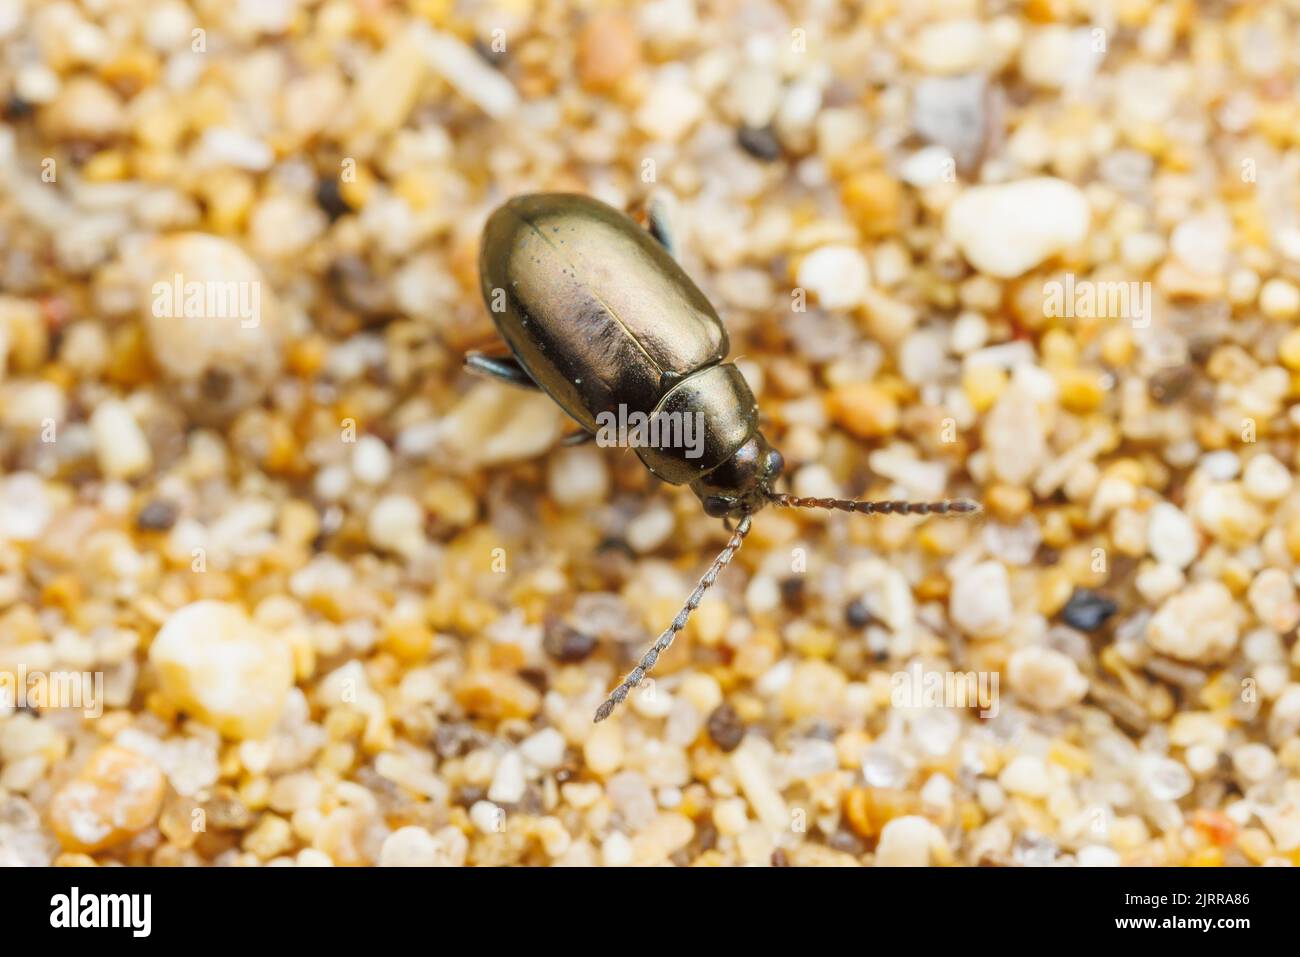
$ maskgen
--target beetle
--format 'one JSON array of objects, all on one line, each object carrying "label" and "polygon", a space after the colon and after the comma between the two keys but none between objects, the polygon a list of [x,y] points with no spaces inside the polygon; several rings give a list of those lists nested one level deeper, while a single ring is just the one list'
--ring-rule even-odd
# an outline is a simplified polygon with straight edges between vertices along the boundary
[{"label": "beetle", "polygon": [[540,193],[514,196],[489,215],[482,234],[479,265],[482,294],[510,354],[502,357],[472,351],[466,358],[467,370],[518,386],[542,390],[582,427],[578,439],[591,439],[603,414],[614,415],[619,407],[667,422],[672,413],[697,415],[703,426],[700,447],[687,450],[679,443],[640,443],[634,448],[644,465],[660,479],[674,485],[689,484],[709,516],[736,521],[730,538],[670,624],[596,712],[595,722],[607,718],[654,666],[743,543],[755,512],[766,506],[831,509],[869,514],[940,514],[977,512],[981,506],[968,500],[874,502],[828,498],[801,498],[774,490],[785,463],[758,428],[758,405],[738,367],[725,361],[729,350],[727,332],[712,305],[678,263],[663,197],[652,197],[648,204],[648,229],[598,199],[579,194]]}]

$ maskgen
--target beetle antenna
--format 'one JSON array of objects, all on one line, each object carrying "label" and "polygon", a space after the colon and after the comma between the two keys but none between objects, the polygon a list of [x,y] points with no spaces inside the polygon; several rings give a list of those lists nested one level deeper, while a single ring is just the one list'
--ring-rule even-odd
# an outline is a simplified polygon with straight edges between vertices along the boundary
[{"label": "beetle antenna", "polygon": [[847,499],[798,497],[783,493],[774,493],[769,496],[772,503],[780,507],[825,509],[868,514],[918,514],[925,515],[966,514],[982,511],[980,503],[967,499],[942,500],[931,502],[891,501],[864,501]]},{"label": "beetle antenna", "polygon": [[661,654],[668,649],[677,635],[685,626],[690,615],[699,605],[705,593],[713,584],[735,555],[750,530],[752,518],[747,514],[742,517],[727,544],[717,556],[708,570],[700,580],[682,608],[670,624],[643,656],[638,664],[597,710],[594,719],[597,723],[607,718],[621,702],[625,700],[630,691],[640,683],[654,666]]}]

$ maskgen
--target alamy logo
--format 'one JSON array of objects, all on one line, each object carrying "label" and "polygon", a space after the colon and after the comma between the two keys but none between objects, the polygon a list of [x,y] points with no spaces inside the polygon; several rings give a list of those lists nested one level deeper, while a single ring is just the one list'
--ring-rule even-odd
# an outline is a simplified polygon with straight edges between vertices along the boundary
[{"label": "alamy logo", "polygon": [[913,663],[908,669],[894,673],[891,677],[891,705],[897,708],[948,708],[961,709],[978,707],[981,718],[995,718],[999,710],[999,672],[951,672],[925,671],[919,663]]},{"label": "alamy logo", "polygon": [[103,714],[103,686],[104,676],[102,672],[40,671],[28,671],[25,665],[20,664],[14,671],[0,670],[0,704],[14,709],[35,708],[43,710],[82,710],[84,717],[97,718]]},{"label": "alamy logo", "polygon": [[1152,314],[1152,290],[1150,282],[1140,281],[1076,280],[1074,273],[1066,273],[1063,280],[1052,280],[1045,283],[1043,289],[1044,298],[1043,308],[1045,316],[1051,318],[1081,318],[1085,319],[1106,318],[1128,320],[1134,329],[1145,329],[1150,325]]},{"label": "alamy logo", "polygon": [[155,318],[218,319],[238,319],[242,328],[256,328],[260,323],[260,281],[185,281],[181,273],[175,273],[171,282],[159,281],[152,286],[152,313]]},{"label": "alamy logo", "polygon": [[149,937],[151,930],[151,894],[81,894],[78,887],[73,886],[69,894],[58,894],[51,898],[50,926],[56,928],[130,928],[134,937]]},{"label": "alamy logo", "polygon": [[650,414],[638,411],[629,412],[625,405],[619,404],[617,413],[605,410],[596,415],[597,426],[596,443],[602,447],[684,449],[686,459],[696,459],[704,454],[704,417],[702,412],[661,412]]}]

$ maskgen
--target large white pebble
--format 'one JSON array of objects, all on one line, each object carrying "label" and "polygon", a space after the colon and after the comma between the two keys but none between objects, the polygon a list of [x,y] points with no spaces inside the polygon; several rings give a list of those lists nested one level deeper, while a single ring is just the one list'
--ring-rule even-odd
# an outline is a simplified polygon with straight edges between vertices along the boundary
[{"label": "large white pebble", "polygon": [[588,507],[604,501],[608,494],[610,482],[604,453],[598,448],[588,444],[559,450],[550,457],[547,470],[548,490],[552,499],[560,505],[568,507]]},{"label": "large white pebble", "polygon": [[440,435],[446,452],[467,467],[485,467],[534,458],[551,447],[561,436],[565,416],[552,399],[540,392],[515,388],[490,382],[475,385],[440,422]]},{"label": "large white pebble", "polygon": [[288,646],[253,623],[237,605],[205,599],[185,606],[172,613],[155,637],[148,656],[158,675],[162,693],[173,705],[229,737],[239,739],[265,737],[279,717],[294,681],[293,657]]},{"label": "large white pebble", "polygon": [[950,601],[951,616],[961,630],[975,638],[990,638],[1005,634],[1012,624],[1013,612],[1008,576],[1005,567],[997,561],[985,561],[966,568],[955,577]]},{"label": "large white pebble", "polygon": [[1031,646],[1015,650],[1008,662],[1008,681],[1014,691],[1031,706],[1044,711],[1053,711],[1075,704],[1082,700],[1088,689],[1088,682],[1072,658],[1056,650],[1039,646]]},{"label": "large white pebble", "polygon": [[869,280],[869,269],[865,258],[856,248],[844,245],[827,245],[814,250],[801,262],[797,276],[797,286],[811,291],[823,308],[834,310],[849,309],[861,304],[867,291]]},{"label": "large white pebble", "polygon": [[894,867],[922,867],[931,865],[931,851],[942,844],[942,836],[936,826],[924,817],[909,815],[895,818],[887,822],[882,829],[876,852],[875,862],[877,866]]},{"label": "large white pebble", "polygon": [[286,320],[275,295],[259,268],[237,245],[220,237],[199,233],[184,233],[153,242],[137,262],[127,266],[139,272],[146,286],[145,326],[153,356],[191,414],[218,421],[259,400],[281,368]]},{"label": "large white pebble", "polygon": [[424,513],[420,504],[409,496],[401,494],[391,494],[378,499],[367,518],[367,535],[372,544],[378,548],[408,557],[417,554],[426,541],[423,532]]},{"label": "large white pebble", "polygon": [[911,59],[926,73],[944,75],[971,72],[977,69],[990,54],[990,38],[983,23],[971,18],[957,18],[926,25],[918,31],[908,48]]},{"label": "large white pebble", "polygon": [[1162,563],[1179,569],[1186,568],[1195,559],[1199,549],[1199,538],[1191,519],[1182,511],[1172,504],[1161,502],[1151,508],[1147,529],[1148,547],[1152,555]]},{"label": "large white pebble", "polygon": [[149,444],[128,406],[119,400],[107,399],[97,406],[91,417],[91,430],[94,438],[98,462],[104,475],[111,478],[130,478],[146,472],[152,464],[152,455]]},{"label": "large white pebble", "polygon": [[1070,183],[1051,177],[1037,177],[1004,184],[973,187],[965,191],[950,206],[945,216],[944,229],[946,237],[957,244],[968,261],[984,274],[1005,279],[1018,277],[1063,250],[1082,241],[1086,237],[1091,219],[1085,194]]},{"label": "large white pebble", "polygon": [[379,865],[383,867],[419,867],[436,866],[440,853],[438,843],[430,832],[423,827],[407,826],[398,829],[386,837],[381,848]]},{"label": "large white pebble", "polygon": [[1238,612],[1233,596],[1226,586],[1217,581],[1203,581],[1194,584],[1166,600],[1148,624],[1147,641],[1156,651],[1184,661],[1207,664],[1224,659],[1235,647],[1238,640]]}]

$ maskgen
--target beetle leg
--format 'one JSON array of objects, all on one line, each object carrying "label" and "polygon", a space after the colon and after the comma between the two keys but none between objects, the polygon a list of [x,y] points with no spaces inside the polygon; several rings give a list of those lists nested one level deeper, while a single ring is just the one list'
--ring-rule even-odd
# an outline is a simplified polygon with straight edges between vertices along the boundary
[{"label": "beetle leg", "polygon": [[471,352],[466,355],[465,368],[470,372],[493,378],[511,385],[524,388],[538,389],[536,384],[513,356],[489,356],[479,352]]},{"label": "beetle leg", "polygon": [[657,189],[648,199],[646,205],[646,213],[649,231],[674,259],[678,259],[678,247],[671,223],[672,216],[669,199],[663,191]]},{"label": "beetle leg", "polygon": [[566,447],[582,445],[592,441],[596,438],[595,433],[584,431],[571,432],[561,440],[561,445]]}]

